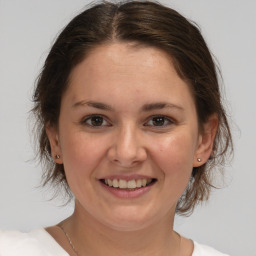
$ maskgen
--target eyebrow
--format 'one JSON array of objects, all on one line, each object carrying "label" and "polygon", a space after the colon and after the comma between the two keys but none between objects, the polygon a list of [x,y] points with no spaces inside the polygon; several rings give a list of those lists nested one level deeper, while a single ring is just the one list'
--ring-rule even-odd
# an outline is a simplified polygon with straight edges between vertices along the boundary
[{"label": "eyebrow", "polygon": [[[153,110],[157,110],[167,108],[172,108],[180,110],[184,110],[182,107],[174,104],[163,102],[158,102],[156,103],[152,103],[143,105],[141,109],[144,112],[148,112]],[[71,106],[74,108],[85,106],[93,107],[94,108],[103,110],[114,111],[114,110],[111,106],[100,102],[90,101],[83,101],[85,100],[77,102]]]},{"label": "eyebrow", "polygon": [[110,106],[106,104],[98,102],[90,101],[79,101],[72,105],[73,108],[75,108],[83,106],[87,106],[103,110],[107,110],[112,111],[115,110]]},{"label": "eyebrow", "polygon": [[142,111],[146,111],[144,112],[155,110],[167,108],[175,108],[181,110],[185,110],[182,107],[174,104],[162,102],[157,103],[146,104],[142,107]]}]

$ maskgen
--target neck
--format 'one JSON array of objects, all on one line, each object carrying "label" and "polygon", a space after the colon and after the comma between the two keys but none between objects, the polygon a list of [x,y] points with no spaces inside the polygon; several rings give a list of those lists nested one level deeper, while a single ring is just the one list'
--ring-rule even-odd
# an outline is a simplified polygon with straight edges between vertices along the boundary
[{"label": "neck", "polygon": [[69,218],[63,222],[63,226],[70,237],[74,246],[79,253],[79,255],[102,255],[109,256],[120,255],[124,256],[129,255],[137,256],[137,255],[172,256],[179,255],[180,238],[173,230],[174,211],[163,218],[158,222],[136,230],[128,231],[119,230],[111,228],[99,222],[84,210],[76,204],[74,214]]}]

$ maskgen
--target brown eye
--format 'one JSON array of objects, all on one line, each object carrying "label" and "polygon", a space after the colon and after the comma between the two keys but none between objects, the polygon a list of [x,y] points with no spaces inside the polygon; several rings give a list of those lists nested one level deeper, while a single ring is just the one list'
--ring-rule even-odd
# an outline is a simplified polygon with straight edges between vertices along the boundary
[{"label": "brown eye", "polygon": [[160,127],[164,127],[172,124],[174,122],[171,119],[164,116],[154,116],[144,125],[147,126]]},{"label": "brown eye", "polygon": [[165,123],[165,117],[159,116],[161,117],[156,117],[152,118],[152,122],[154,126],[163,126]]},{"label": "brown eye", "polygon": [[95,116],[91,117],[91,125],[94,126],[101,126],[103,123],[104,119],[100,116]]},{"label": "brown eye", "polygon": [[92,127],[96,127],[109,126],[109,124],[104,118],[104,117],[98,115],[94,115],[89,117],[88,116],[85,120],[84,119],[82,123]]}]

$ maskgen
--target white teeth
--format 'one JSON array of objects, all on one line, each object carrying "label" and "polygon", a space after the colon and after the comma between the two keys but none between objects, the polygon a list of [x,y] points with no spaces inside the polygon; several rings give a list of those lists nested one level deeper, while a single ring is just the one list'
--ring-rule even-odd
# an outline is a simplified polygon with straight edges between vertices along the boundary
[{"label": "white teeth", "polygon": [[127,181],[122,179],[117,180],[117,179],[112,180],[110,179],[105,179],[104,181],[106,185],[110,186],[111,187],[123,189],[133,189],[137,188],[144,187],[152,182],[152,179],[141,179],[135,180],[135,179]]},{"label": "white teeth", "polygon": [[142,179],[142,186],[145,187],[147,183],[147,180],[146,179]]},{"label": "white teeth", "polygon": [[[108,179],[107,182],[107,183],[109,186],[113,186],[113,184],[112,180]],[[106,181],[106,180],[105,179],[105,181]]]},{"label": "white teeth", "polygon": [[113,187],[117,187],[115,188],[119,187],[119,183],[117,179],[114,179],[113,182]]},{"label": "white teeth", "polygon": [[119,180],[119,188],[127,188],[127,181],[125,180]]},{"label": "white teeth", "polygon": [[128,180],[127,187],[130,188],[136,188],[136,184],[135,180],[130,180],[129,182]]},{"label": "white teeth", "polygon": [[140,188],[142,185],[142,181],[141,180],[137,180],[136,183],[136,187]]}]

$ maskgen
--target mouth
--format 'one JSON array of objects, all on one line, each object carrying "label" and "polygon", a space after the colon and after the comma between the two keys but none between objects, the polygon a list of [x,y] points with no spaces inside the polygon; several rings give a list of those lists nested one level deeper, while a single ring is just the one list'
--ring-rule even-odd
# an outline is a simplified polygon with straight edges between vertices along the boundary
[{"label": "mouth", "polygon": [[134,179],[130,180],[116,179],[100,179],[100,182],[109,187],[110,187],[122,190],[135,190],[152,185],[157,181],[157,179],[151,178],[148,179],[144,178],[142,179]]}]

